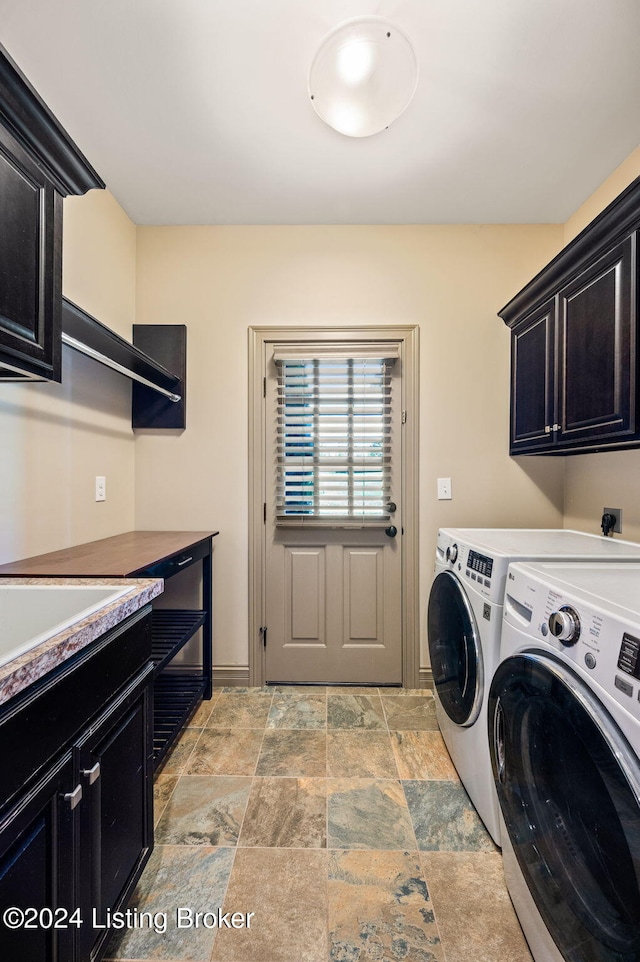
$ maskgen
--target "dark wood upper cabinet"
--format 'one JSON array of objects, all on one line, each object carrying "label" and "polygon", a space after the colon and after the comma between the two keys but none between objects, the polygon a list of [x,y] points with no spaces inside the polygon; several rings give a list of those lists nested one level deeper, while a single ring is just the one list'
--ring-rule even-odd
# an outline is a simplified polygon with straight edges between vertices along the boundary
[{"label": "dark wood upper cabinet", "polygon": [[634,383],[635,331],[631,328],[636,315],[632,303],[636,237],[634,235],[608,253],[561,290],[558,297],[558,312],[561,335],[559,339],[560,391],[559,395],[561,436],[564,444],[592,443],[595,439],[621,440],[636,433],[636,400],[631,390]]},{"label": "dark wood upper cabinet", "polygon": [[61,375],[62,239],[62,198],[70,194],[81,194],[92,188],[104,188],[104,184],[5,51],[0,46],[0,380],[44,379],[60,381]]},{"label": "dark wood upper cabinet", "polygon": [[556,338],[555,302],[551,301],[544,304],[524,320],[514,332],[512,339],[512,371],[511,424],[512,453],[551,448],[555,439],[551,429],[554,419],[556,356],[555,344]]},{"label": "dark wood upper cabinet", "polygon": [[637,357],[637,230],[640,226],[640,181],[639,177],[499,313],[511,330],[511,426],[510,453],[572,454],[603,449],[640,446],[640,425],[638,417]]}]

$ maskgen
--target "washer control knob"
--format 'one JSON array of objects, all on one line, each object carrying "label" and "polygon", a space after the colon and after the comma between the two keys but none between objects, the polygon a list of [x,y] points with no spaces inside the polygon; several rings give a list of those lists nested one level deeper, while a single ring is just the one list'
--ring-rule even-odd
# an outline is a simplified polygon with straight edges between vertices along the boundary
[{"label": "washer control knob", "polygon": [[458,556],[458,547],[455,543],[447,547],[446,552],[446,559],[453,564],[456,560]]},{"label": "washer control knob", "polygon": [[578,641],[580,634],[580,622],[578,614],[574,609],[567,605],[562,607],[551,615],[549,619],[549,628],[553,636],[557,638],[562,644],[568,647],[574,645]]}]

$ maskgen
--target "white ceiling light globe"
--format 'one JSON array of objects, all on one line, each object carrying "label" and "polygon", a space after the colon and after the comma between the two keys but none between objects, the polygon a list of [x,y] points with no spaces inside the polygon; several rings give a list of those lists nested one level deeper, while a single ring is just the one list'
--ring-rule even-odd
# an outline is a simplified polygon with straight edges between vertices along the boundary
[{"label": "white ceiling light globe", "polygon": [[364,16],[348,20],[339,25],[325,37],[313,60],[309,75],[309,94],[314,108],[324,122],[346,136],[365,137],[384,130],[403,113],[413,97],[417,85],[418,69],[414,51],[407,37],[394,25],[385,19],[377,16]]}]

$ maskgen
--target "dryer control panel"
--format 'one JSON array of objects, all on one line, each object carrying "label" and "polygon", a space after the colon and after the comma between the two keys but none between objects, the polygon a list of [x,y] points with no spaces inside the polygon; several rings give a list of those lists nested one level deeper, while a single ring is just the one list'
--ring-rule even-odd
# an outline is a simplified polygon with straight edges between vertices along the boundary
[{"label": "dryer control panel", "polygon": [[618,668],[622,671],[640,680],[640,639],[626,632],[623,635],[622,643],[618,659]]},{"label": "dryer control panel", "polygon": [[[552,652],[563,662],[571,665],[595,690],[600,689],[637,719],[640,719],[640,609],[636,620],[630,617],[631,611],[594,601],[595,567],[587,564],[564,570],[578,585],[562,585],[563,565],[555,563],[514,563],[509,568],[503,620],[517,630],[517,634],[508,633],[504,624],[501,657],[505,656],[517,637],[519,648],[541,648]],[[629,565],[612,573],[620,580],[633,580],[633,568]],[[640,597],[640,565],[634,566],[636,597]],[[601,569],[599,576],[604,582],[607,572]]]}]

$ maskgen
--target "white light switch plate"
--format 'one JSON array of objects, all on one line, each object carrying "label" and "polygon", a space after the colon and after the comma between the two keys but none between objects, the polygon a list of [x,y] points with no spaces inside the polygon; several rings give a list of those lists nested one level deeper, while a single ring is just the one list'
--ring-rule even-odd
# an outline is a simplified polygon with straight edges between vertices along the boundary
[{"label": "white light switch plate", "polygon": [[452,491],[451,478],[438,478],[437,480],[438,500],[448,500],[452,499]]}]

